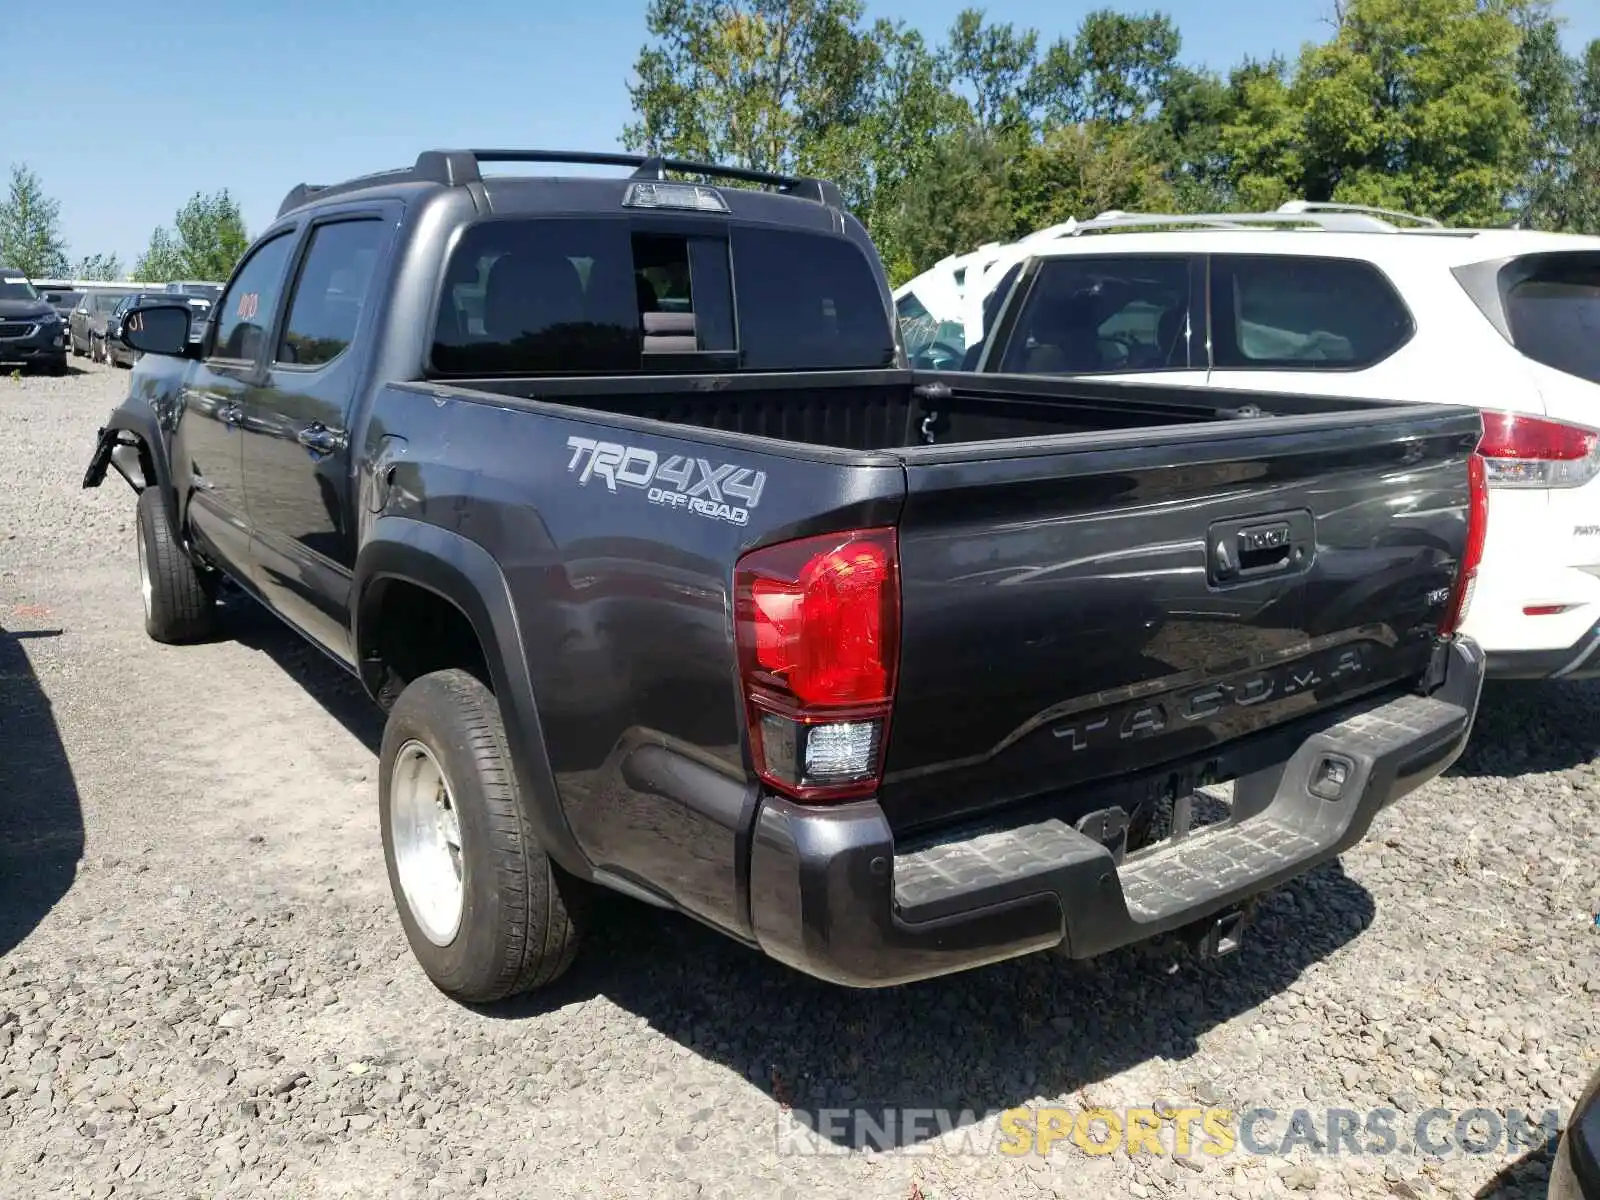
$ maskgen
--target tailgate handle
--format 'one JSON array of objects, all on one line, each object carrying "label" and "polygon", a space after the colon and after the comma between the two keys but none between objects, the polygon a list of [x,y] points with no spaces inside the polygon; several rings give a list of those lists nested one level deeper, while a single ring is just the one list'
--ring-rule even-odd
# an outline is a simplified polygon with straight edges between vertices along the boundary
[{"label": "tailgate handle", "polygon": [[1208,574],[1213,584],[1240,582],[1304,570],[1309,564],[1313,542],[1313,525],[1311,512],[1301,511],[1277,516],[1219,523],[1212,527],[1209,534]]}]

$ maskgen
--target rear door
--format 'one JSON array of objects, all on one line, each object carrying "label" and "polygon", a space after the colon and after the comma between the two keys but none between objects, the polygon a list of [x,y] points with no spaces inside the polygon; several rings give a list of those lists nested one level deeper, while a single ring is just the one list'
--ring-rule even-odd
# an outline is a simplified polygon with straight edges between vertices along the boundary
[{"label": "rear door", "polygon": [[398,203],[340,208],[313,222],[306,235],[263,376],[249,388],[242,419],[243,469],[253,535],[256,584],[272,607],[332,653],[349,662],[348,594],[355,553],[355,531],[349,526],[351,480],[349,418],[367,357],[359,349],[371,319],[370,297],[377,271],[385,264],[399,216]]},{"label": "rear door", "polygon": [[[1284,416],[1001,443],[937,446],[902,451],[910,488],[899,529],[903,622],[901,668],[881,796],[892,823],[911,826],[1170,764],[1180,787],[1190,789],[1210,774],[1227,777],[1241,739],[1345,697],[1415,677],[1426,665],[1466,538],[1469,455],[1479,432],[1471,410],[1406,406],[1317,416]],[[1013,397],[1044,386],[1040,380],[984,380]]]},{"label": "rear door", "polygon": [[1019,301],[1009,304],[988,339],[995,345],[984,357],[983,371],[1013,374],[1088,375],[1177,384],[1203,384],[1206,378],[1203,255],[1119,255],[1037,258],[1024,264],[1017,285]]}]

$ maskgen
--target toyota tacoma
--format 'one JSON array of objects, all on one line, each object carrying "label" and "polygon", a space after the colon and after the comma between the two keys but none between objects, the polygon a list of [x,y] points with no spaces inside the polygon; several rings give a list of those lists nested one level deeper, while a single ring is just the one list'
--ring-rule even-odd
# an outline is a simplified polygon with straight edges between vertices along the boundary
[{"label": "toyota tacoma", "polygon": [[[426,151],[411,167],[329,186],[298,185],[235,270],[197,342],[187,304],[143,303],[126,313],[117,337],[143,356],[95,448],[85,487],[117,470],[137,492],[137,556],[147,632],[162,643],[210,636],[224,582],[255,598],[357,678],[384,712],[377,816],[399,918],[423,970],[449,996],[483,1002],[549,983],[573,961],[601,888],[686,914],[797,969],[847,986],[888,986],[1052,948],[1077,958],[1172,934],[1211,954],[1235,947],[1252,899],[1360,840],[1379,811],[1451,765],[1470,733],[1484,670],[1481,652],[1457,632],[1474,580],[1487,515],[1478,412],[1467,407],[909,369],[879,256],[831,182],[642,156],[518,151]],[[485,174],[483,164],[556,162],[623,167],[615,177]],[[1040,330],[1050,296],[1013,288],[994,328]],[[1207,822],[1196,792],[1228,781],[1232,802]]]}]

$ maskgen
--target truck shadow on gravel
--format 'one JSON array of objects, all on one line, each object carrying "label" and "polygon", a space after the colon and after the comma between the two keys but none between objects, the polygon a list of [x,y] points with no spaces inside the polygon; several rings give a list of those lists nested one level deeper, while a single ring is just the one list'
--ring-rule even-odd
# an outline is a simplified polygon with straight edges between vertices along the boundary
[{"label": "truck shadow on gravel", "polygon": [[[524,1019],[599,994],[696,1053],[730,1067],[839,1146],[908,1146],[942,1133],[937,1109],[950,1128],[1043,1096],[1066,1096],[1073,1105],[1100,1102],[1097,1083],[1155,1059],[1190,1059],[1201,1035],[1284,992],[1308,967],[1361,934],[1375,914],[1372,896],[1332,861],[1265,897],[1237,955],[1207,964],[1167,947],[1138,947],[1081,964],[1048,953],[894,989],[856,992],[813,981],[689,921],[608,897],[602,922],[568,977],[551,990],[481,1010],[497,1018]],[[1254,1098],[1212,1090],[1197,1065],[1167,1099],[1239,1104]],[[1312,1044],[1322,1035],[1322,1013],[1306,1017]],[[920,1112],[920,1126],[906,1127],[906,1114],[885,1126],[890,1112]],[[1260,1059],[1255,1040],[1246,1036],[1240,1053]],[[871,1121],[857,1130],[851,1110],[863,1110]]]},{"label": "truck shadow on gravel", "polygon": [[1554,1142],[1537,1147],[1506,1165],[1473,1194],[1475,1200],[1545,1200],[1548,1193],[1550,1175],[1555,1159],[1555,1147]]},{"label": "truck shadow on gravel", "polygon": [[[1155,1059],[1186,1060],[1198,1053],[1198,1037],[1290,988],[1306,969],[1361,934],[1376,914],[1372,897],[1334,861],[1266,896],[1238,954],[1209,964],[1164,947],[1131,949],[1080,965],[1046,953],[939,980],[879,991],[849,992],[798,974],[689,921],[611,897],[570,975],[546,991],[478,1010],[493,1019],[529,1019],[601,995],[693,1052],[732,1069],[836,1146],[908,1146],[1038,1097],[1066,1096],[1076,1106],[1116,1100],[1095,1091],[1099,1082]],[[1196,1064],[1166,1100],[1235,1105],[1262,1099],[1218,1090]],[[1228,1078],[1246,1077],[1263,1052],[1248,1035],[1228,1063]],[[1274,1027],[1277,1038],[1303,1032],[1313,1047],[1321,1035],[1321,1014],[1313,1011],[1300,1031]]]},{"label": "truck shadow on gravel", "polygon": [[385,717],[356,681],[297,633],[249,597],[225,592],[220,601],[219,626],[221,635],[265,655],[374,755],[379,752]]},{"label": "truck shadow on gravel", "polygon": [[1563,771],[1600,759],[1600,726],[1594,719],[1600,708],[1600,682],[1486,682],[1469,744],[1449,774],[1478,778]]},{"label": "truck shadow on gravel", "polygon": [[[476,1011],[493,1020],[534,1020],[567,1004],[603,997],[701,1057],[724,1065],[816,1129],[835,1110],[859,1110],[871,1117],[870,1145],[912,1145],[942,1132],[932,1109],[961,1125],[1041,1096],[1069,1095],[1076,1104],[1096,1101],[1095,1084],[1153,1059],[1188,1060],[1206,1031],[1249,1012],[1291,986],[1307,968],[1357,937],[1376,915],[1372,896],[1333,861],[1265,896],[1237,955],[1207,964],[1164,946],[1128,950],[1082,965],[1046,953],[951,977],[875,992],[837,988],[794,972],[690,920],[609,894],[599,901],[586,945],[569,974],[549,989]],[[267,655],[375,754],[381,738],[382,717],[353,680],[254,603],[242,598],[228,605],[224,633]],[[1198,1066],[1173,1099],[1237,1104],[1252,1098],[1213,1092]],[[848,1119],[832,1139],[838,1145],[858,1144]],[[887,1111],[921,1114],[910,1129],[899,1116],[879,1131]],[[1260,1057],[1255,1041],[1247,1036],[1239,1053]]]},{"label": "truck shadow on gravel", "polygon": [[80,797],[50,702],[38,680],[24,647],[28,641],[61,636],[61,629],[13,631],[0,626],[0,797],[0,919],[0,958],[15,948],[72,888],[85,843]]}]

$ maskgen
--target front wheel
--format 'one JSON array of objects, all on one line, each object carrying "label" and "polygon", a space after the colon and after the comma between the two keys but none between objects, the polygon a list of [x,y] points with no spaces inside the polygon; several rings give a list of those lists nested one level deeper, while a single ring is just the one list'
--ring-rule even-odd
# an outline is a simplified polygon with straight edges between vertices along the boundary
[{"label": "front wheel", "polygon": [[451,669],[420,676],[405,688],[390,711],[380,751],[379,800],[381,831],[390,885],[409,944],[426,974],[443,993],[463,1002],[490,1002],[549,984],[567,970],[577,952],[584,884],[561,872],[540,849],[525,814],[496,699],[484,684],[463,670]]},{"label": "front wheel", "polygon": [[156,489],[149,486],[138,494],[136,532],[138,572],[147,634],[157,642],[176,643],[196,640],[211,634],[215,620],[215,594],[174,535]]}]

